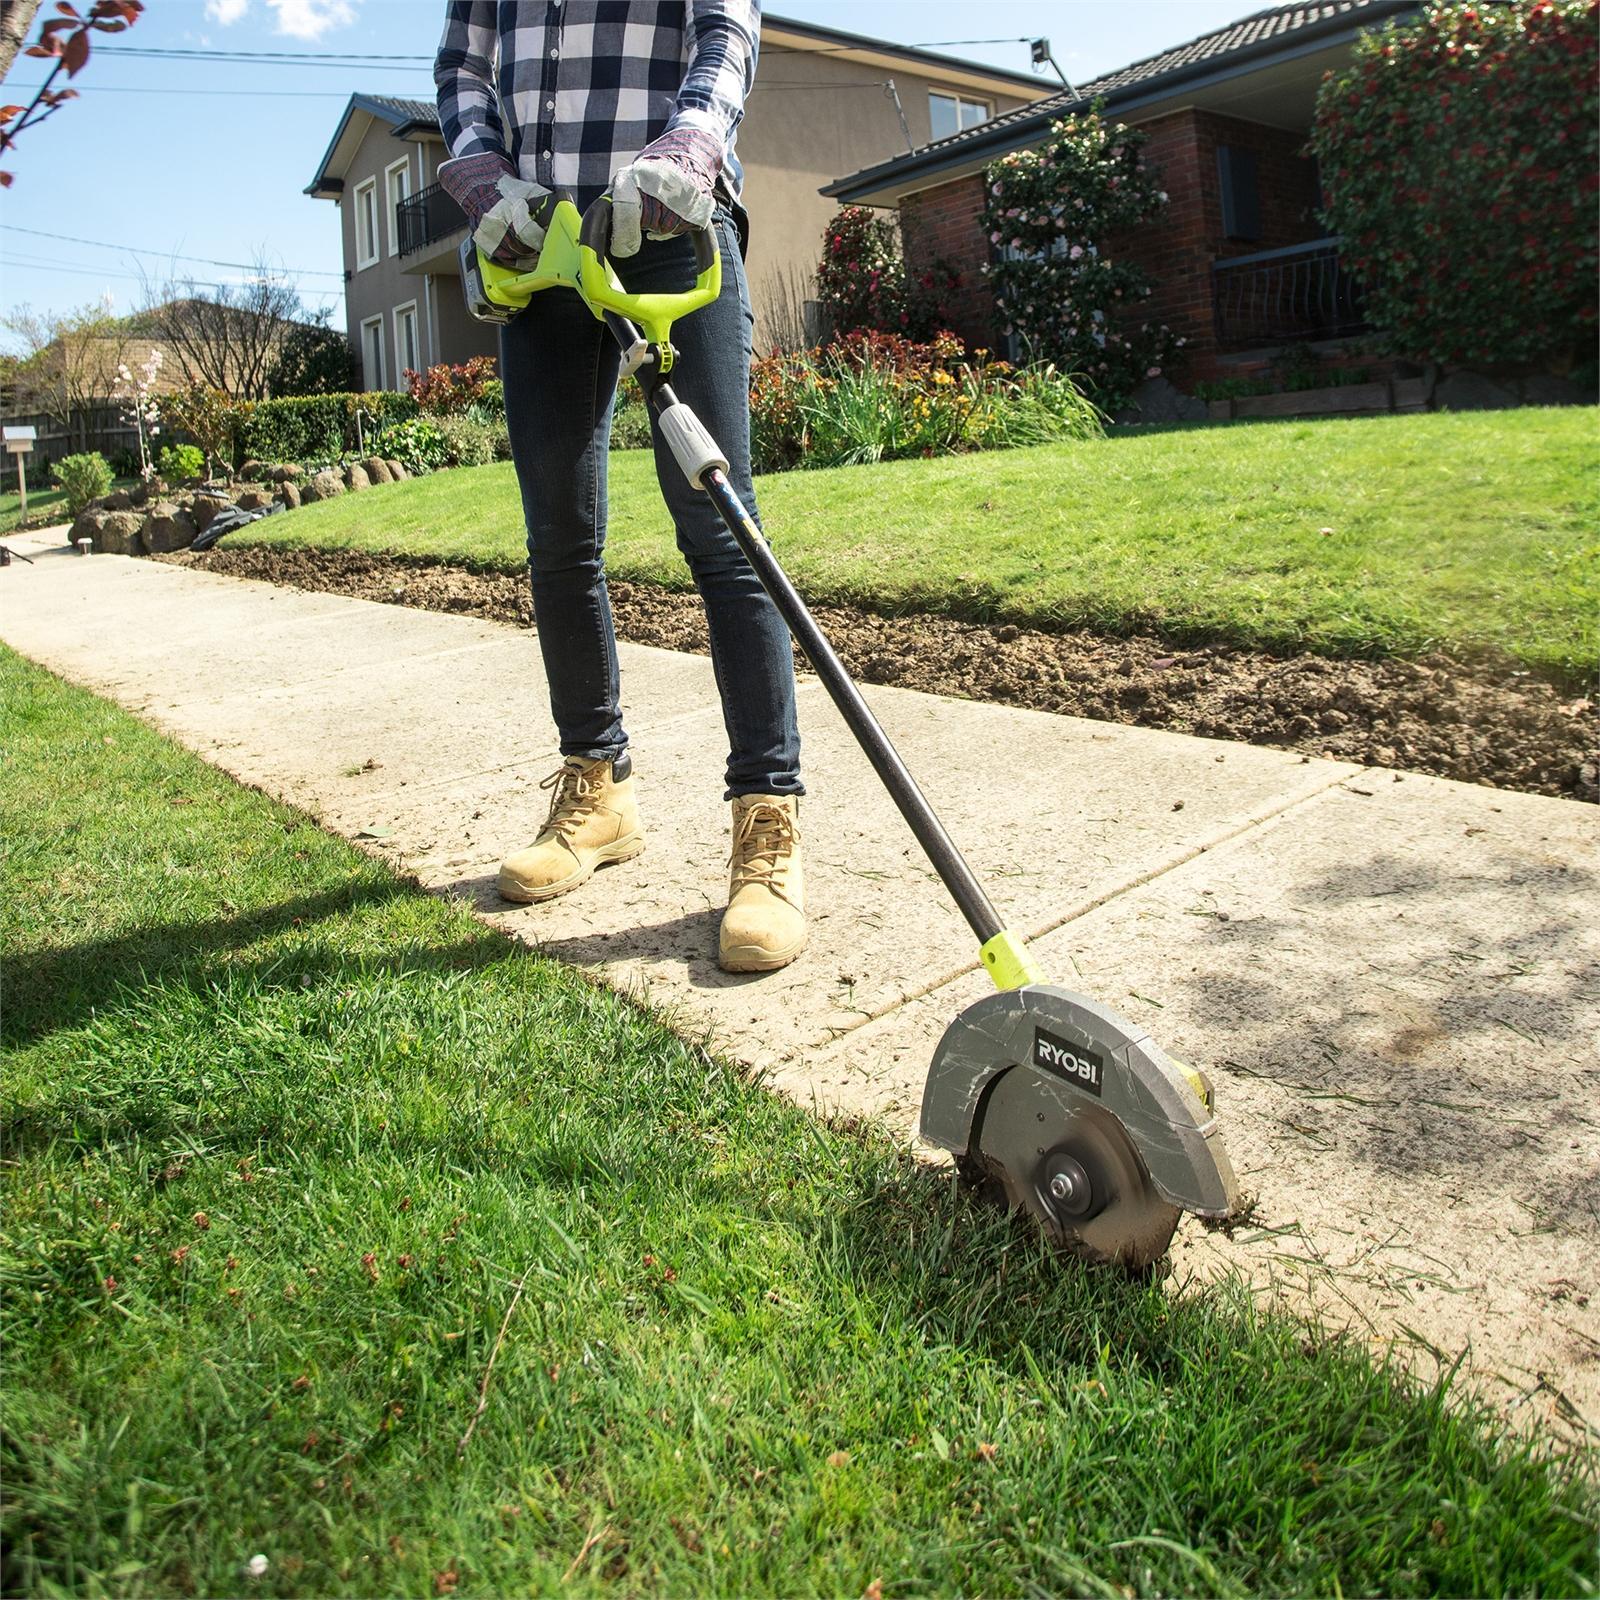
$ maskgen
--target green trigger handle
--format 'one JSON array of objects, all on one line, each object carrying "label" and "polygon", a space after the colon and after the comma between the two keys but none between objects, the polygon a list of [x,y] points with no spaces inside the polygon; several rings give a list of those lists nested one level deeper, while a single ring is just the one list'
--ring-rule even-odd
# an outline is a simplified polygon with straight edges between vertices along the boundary
[{"label": "green trigger handle", "polygon": [[576,289],[598,320],[609,311],[637,323],[649,343],[668,346],[672,322],[714,301],[721,292],[721,258],[711,228],[693,230],[697,277],[693,287],[680,292],[630,293],[623,287],[608,258],[612,215],[610,195],[602,195],[581,217],[572,199],[552,194],[533,216],[547,231],[537,262],[531,271],[519,272],[495,263],[479,252],[478,262],[487,299],[508,308],[523,308],[534,293],[552,286]]}]

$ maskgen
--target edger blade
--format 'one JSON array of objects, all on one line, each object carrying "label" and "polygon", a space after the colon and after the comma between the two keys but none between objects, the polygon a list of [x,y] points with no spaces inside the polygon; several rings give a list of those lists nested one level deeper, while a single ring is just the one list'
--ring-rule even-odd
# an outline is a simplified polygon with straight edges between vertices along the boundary
[{"label": "edger blade", "polygon": [[930,1067],[922,1103],[921,1130],[924,1140],[952,1151],[966,1174],[995,1183],[1013,1209],[1027,1209],[1059,1245],[1087,1259],[1142,1269],[1164,1254],[1182,1211],[1220,1219],[1236,1210],[1239,1191],[1221,1144],[1204,1079],[1174,1063],[1139,1027],[1087,998],[1054,986],[1032,985],[987,997],[966,1009],[946,1030]]}]

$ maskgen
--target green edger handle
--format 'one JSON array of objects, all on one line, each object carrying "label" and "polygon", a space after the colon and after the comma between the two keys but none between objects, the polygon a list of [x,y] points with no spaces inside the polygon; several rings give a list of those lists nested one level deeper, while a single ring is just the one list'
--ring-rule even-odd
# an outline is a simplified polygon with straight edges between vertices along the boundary
[{"label": "green edger handle", "polygon": [[612,213],[609,194],[601,196],[581,218],[574,201],[563,193],[553,193],[541,204],[533,219],[547,230],[535,267],[523,272],[497,264],[476,251],[477,276],[484,299],[513,313],[526,306],[534,293],[550,287],[568,287],[578,292],[598,320],[609,312],[636,322],[649,342],[669,347],[672,322],[714,301],[721,292],[721,259],[714,232],[709,228],[691,230],[695,253],[697,277],[693,287],[679,292],[628,293],[609,261]]},{"label": "green edger handle", "polygon": [[628,293],[609,262],[613,211],[610,193],[601,195],[584,213],[578,235],[580,288],[583,298],[598,317],[609,311],[637,323],[650,343],[668,346],[672,322],[716,300],[721,293],[721,259],[714,231],[710,226],[688,230],[694,245],[697,277],[693,288],[679,292]]}]

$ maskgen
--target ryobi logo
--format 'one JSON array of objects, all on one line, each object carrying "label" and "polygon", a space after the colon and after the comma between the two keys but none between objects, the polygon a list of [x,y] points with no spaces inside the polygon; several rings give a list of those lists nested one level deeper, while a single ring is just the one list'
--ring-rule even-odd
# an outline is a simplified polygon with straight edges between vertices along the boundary
[{"label": "ryobi logo", "polygon": [[1074,1046],[1043,1029],[1036,1027],[1033,1056],[1034,1064],[1097,1096],[1102,1094],[1103,1059],[1089,1050]]}]

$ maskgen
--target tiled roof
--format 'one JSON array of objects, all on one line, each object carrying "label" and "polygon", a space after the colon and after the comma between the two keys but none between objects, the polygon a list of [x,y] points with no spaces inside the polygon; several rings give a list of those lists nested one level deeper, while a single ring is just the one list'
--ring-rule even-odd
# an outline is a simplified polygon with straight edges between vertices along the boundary
[{"label": "tiled roof", "polygon": [[391,121],[397,126],[412,123],[436,126],[440,124],[435,101],[378,95],[361,94],[356,97],[367,108]]},{"label": "tiled roof", "polygon": [[[1377,21],[1413,4],[1416,0],[1292,0],[1244,18],[1198,38],[1076,86],[1076,94],[1064,91],[1010,110],[919,148],[912,154],[867,170],[878,173],[949,152],[955,156],[963,146],[976,143],[993,144],[1002,130],[1019,124],[1042,125],[1075,105],[1103,97],[1113,102],[1129,93],[1158,85],[1161,80],[1186,76],[1209,65],[1225,66],[1227,58],[1241,53],[1268,54],[1273,43],[1295,44],[1294,36],[1307,30],[1330,31],[1345,23],[1358,26],[1363,20]],[[822,191],[830,194],[854,180],[842,180]]]}]

